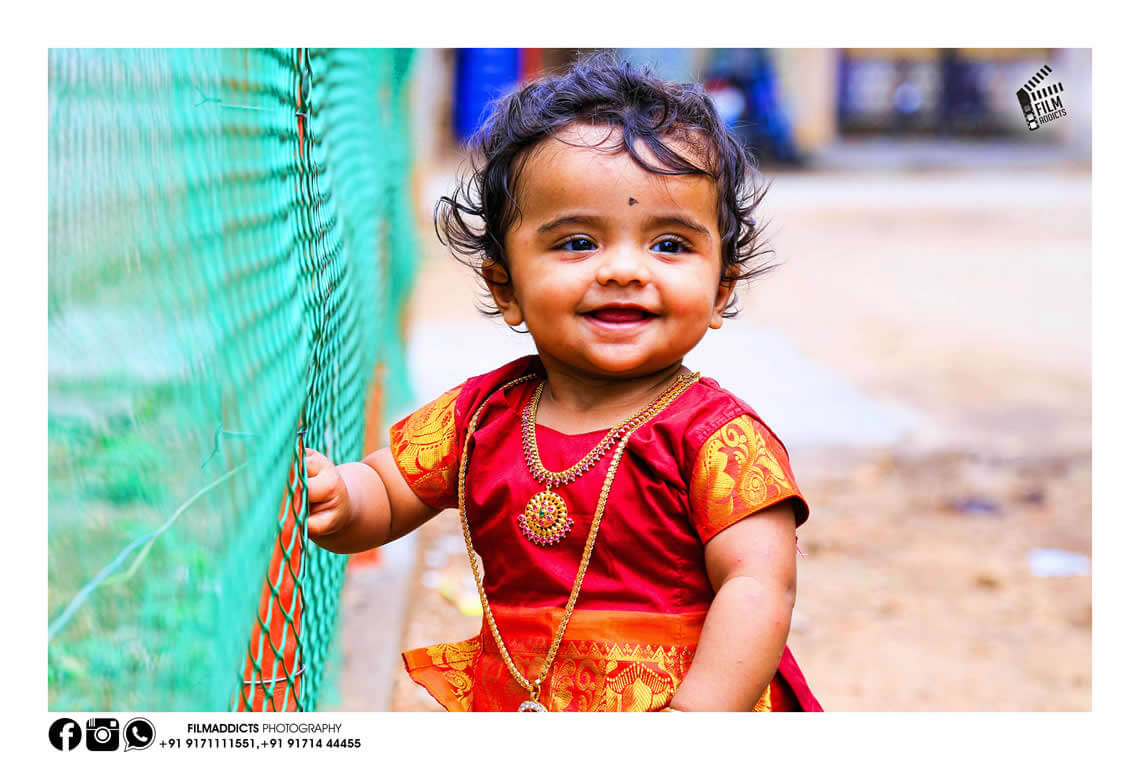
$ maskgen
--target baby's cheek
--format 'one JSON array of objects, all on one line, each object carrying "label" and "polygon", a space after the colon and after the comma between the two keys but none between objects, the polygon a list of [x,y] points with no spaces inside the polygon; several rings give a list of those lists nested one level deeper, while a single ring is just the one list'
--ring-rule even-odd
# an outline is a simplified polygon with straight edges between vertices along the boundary
[{"label": "baby's cheek", "polygon": [[715,291],[707,293],[702,291],[690,293],[685,299],[678,301],[676,312],[683,320],[690,322],[697,326],[707,323],[715,304],[716,295]]}]

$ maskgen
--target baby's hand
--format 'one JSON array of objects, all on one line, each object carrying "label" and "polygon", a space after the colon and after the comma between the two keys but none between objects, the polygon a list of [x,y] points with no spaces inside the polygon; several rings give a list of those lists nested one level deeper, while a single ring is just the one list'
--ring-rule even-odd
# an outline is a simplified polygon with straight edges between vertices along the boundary
[{"label": "baby's hand", "polygon": [[306,448],[306,457],[305,461],[308,480],[309,516],[307,522],[309,537],[318,538],[334,534],[349,522],[351,505],[346,484],[340,473],[329,459],[316,450]]}]

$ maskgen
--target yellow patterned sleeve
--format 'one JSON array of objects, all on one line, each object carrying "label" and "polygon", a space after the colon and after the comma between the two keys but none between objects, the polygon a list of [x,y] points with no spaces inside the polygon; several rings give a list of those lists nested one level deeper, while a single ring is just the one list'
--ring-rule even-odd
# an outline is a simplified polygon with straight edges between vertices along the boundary
[{"label": "yellow patterned sleeve", "polygon": [[457,506],[457,481],[460,445],[455,416],[455,407],[462,385],[451,390],[392,426],[390,433],[391,452],[399,471],[415,494],[427,505],[437,509]]},{"label": "yellow patterned sleeve", "polygon": [[700,448],[691,478],[689,496],[693,523],[702,541],[706,542],[723,529],[751,514],[790,498],[795,499],[796,524],[800,526],[807,518],[807,506],[793,478],[785,450],[761,422],[748,415],[741,415],[728,422],[713,433]]}]

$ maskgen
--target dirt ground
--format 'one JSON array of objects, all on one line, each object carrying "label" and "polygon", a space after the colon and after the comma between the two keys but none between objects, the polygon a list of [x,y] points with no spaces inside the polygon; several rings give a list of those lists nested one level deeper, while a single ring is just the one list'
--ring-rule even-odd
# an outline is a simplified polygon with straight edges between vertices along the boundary
[{"label": "dirt ground", "polygon": [[[813,512],[800,531],[799,591],[789,643],[825,709],[849,711],[948,710],[1087,710],[1091,708],[1091,576],[1040,577],[1030,570],[1034,549],[1057,549],[1091,557],[1090,179],[1087,167],[1012,172],[776,175],[767,210],[774,246],[785,265],[744,293],[741,320],[781,332],[812,360],[839,374],[869,397],[904,405],[922,415],[923,426],[890,446],[792,449],[792,465]],[[479,618],[460,611],[470,580],[455,513],[447,513],[422,528],[401,648],[466,638],[478,630]],[[425,234],[428,247],[411,319],[482,320],[471,307],[471,277]],[[438,710],[439,706],[398,668],[393,677],[390,710]],[[425,199],[438,194],[439,179],[433,177],[420,188]]]}]

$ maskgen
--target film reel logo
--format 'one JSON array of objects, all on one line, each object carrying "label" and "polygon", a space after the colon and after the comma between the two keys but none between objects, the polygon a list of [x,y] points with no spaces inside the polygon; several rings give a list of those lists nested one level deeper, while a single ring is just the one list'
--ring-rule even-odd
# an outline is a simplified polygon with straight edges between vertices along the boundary
[{"label": "film reel logo", "polygon": [[1044,123],[1060,118],[1067,115],[1059,94],[1064,91],[1063,84],[1059,81],[1054,84],[1045,84],[1045,80],[1052,74],[1052,69],[1045,64],[1025,85],[1017,90],[1017,98],[1030,131],[1035,131]]}]

